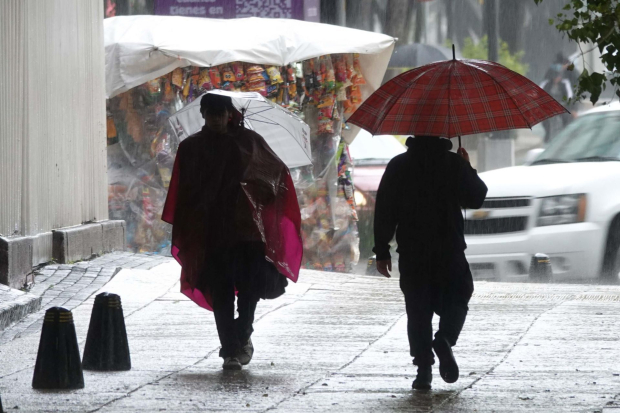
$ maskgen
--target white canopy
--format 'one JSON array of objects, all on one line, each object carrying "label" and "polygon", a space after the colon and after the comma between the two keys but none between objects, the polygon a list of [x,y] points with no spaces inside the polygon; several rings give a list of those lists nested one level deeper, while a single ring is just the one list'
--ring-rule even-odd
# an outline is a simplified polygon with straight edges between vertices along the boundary
[{"label": "white canopy", "polygon": [[[141,84],[170,72],[176,68],[190,65],[206,67],[237,61],[262,64],[284,65],[328,54],[345,53],[360,53],[360,61],[367,83],[361,90],[364,99],[380,86],[396,40],[388,35],[331,25],[288,19],[246,18],[238,19],[214,19],[173,16],[120,16],[104,19],[104,38],[106,61],[106,96],[110,98]],[[356,126],[352,132],[359,130]]]}]

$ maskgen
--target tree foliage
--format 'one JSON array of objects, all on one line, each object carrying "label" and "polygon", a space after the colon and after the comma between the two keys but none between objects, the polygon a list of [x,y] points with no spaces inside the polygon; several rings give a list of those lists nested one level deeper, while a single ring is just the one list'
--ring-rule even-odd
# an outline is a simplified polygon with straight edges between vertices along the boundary
[{"label": "tree foliage", "polygon": [[[564,7],[562,12],[557,15],[556,19],[549,19],[549,23],[573,40],[579,43],[587,43],[594,44],[594,47],[588,50],[582,51],[582,56],[597,48],[601,53],[601,60],[606,69],[606,73],[590,72],[585,68],[585,57],[584,60],[584,70],[580,77],[575,92],[574,101],[586,98],[586,94],[590,93],[590,102],[596,103],[605,87],[607,80],[614,87],[616,95],[620,97],[620,74],[618,70],[620,66],[620,10],[620,2],[616,0],[570,0]],[[573,70],[575,66],[571,64],[568,69]],[[538,4],[544,0],[533,0]]]},{"label": "tree foliage", "polygon": [[[498,55],[499,59],[499,63],[516,72],[522,75],[526,75],[530,65],[522,62],[524,52],[520,51],[513,54],[510,53],[509,46],[506,41],[500,41]],[[470,37],[465,38],[462,50],[461,51],[462,56],[468,59],[473,59],[488,60],[488,38],[485,34],[476,44]]]}]

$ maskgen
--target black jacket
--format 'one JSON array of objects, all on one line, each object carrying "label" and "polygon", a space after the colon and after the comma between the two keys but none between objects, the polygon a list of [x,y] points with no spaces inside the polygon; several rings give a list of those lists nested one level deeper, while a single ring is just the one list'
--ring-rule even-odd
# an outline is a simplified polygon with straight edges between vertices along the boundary
[{"label": "black jacket", "polygon": [[466,249],[464,237],[464,224],[461,208],[476,209],[481,207],[486,196],[487,188],[470,164],[460,156],[450,151],[452,144],[449,140],[432,137],[420,137],[407,139],[408,151],[392,159],[388,165],[381,181],[377,194],[374,225],[375,237],[375,251],[377,260],[391,259],[389,243],[396,232],[399,255],[424,258],[428,261],[438,262],[462,252]]}]

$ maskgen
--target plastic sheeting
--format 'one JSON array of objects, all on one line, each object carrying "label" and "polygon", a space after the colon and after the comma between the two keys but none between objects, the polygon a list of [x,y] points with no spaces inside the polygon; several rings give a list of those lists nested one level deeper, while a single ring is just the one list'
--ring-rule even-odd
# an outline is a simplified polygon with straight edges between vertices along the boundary
[{"label": "plastic sheeting", "polygon": [[243,92],[250,91],[258,92],[267,99],[294,112],[309,125],[312,165],[290,169],[302,215],[302,236],[304,243],[304,267],[331,271],[349,271],[359,258],[357,223],[351,174],[351,161],[343,134],[345,120],[363,100],[362,88],[369,88],[362,57],[355,54],[338,54],[310,59],[287,66],[260,65],[237,62],[210,68],[191,67],[177,68],[166,75],[143,84],[109,100],[108,137],[112,155],[109,159],[110,175],[110,215],[127,221],[128,246],[137,251],[170,252],[170,229],[158,219],[170,181],[171,170],[179,143],[178,135],[170,128],[169,117],[193,102],[205,92],[214,88]]}]

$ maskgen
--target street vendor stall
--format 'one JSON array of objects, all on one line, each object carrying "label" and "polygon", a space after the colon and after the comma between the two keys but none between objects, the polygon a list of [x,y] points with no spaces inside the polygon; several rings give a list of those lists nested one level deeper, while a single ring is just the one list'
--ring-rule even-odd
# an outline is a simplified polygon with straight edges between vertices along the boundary
[{"label": "street vendor stall", "polygon": [[257,92],[267,100],[298,115],[310,128],[309,143],[311,156],[288,164],[294,179],[302,212],[305,266],[316,269],[346,271],[358,260],[358,241],[350,159],[347,146],[355,137],[358,129],[345,130],[344,121],[380,85],[394,45],[394,39],[386,35],[329,25],[292,20],[251,18],[226,20],[163,16],[127,16],[104,20],[106,61],[107,125],[110,217],[127,221],[127,246],[136,251],[166,253],[169,247],[169,227],[159,220],[168,185],[176,149],[183,136],[168,119],[207,91],[219,89],[234,92]]}]

